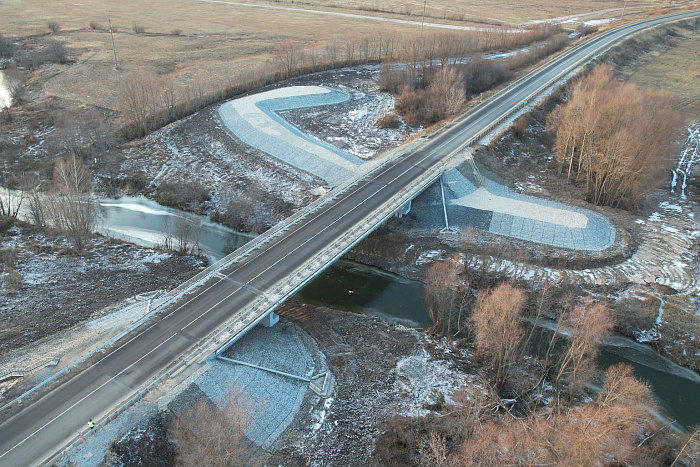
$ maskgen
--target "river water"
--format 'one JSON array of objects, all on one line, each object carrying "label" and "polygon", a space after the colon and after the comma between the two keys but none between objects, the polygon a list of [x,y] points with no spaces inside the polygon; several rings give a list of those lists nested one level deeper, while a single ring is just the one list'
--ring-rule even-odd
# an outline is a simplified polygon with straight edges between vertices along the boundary
[{"label": "river water", "polygon": [[[327,306],[347,311],[377,316],[386,321],[416,328],[425,328],[429,326],[427,310],[423,302],[424,284],[397,276],[375,268],[344,260],[339,260],[328,268],[294,297],[301,302]],[[197,218],[202,222],[200,246],[210,261],[215,261],[243,245],[255,236],[238,233],[209,221],[206,217],[198,216],[162,206],[143,197],[124,197],[119,199],[101,199],[102,215],[99,229],[103,234],[148,246],[159,244],[163,241],[163,221],[168,218],[172,222],[176,217]],[[633,365],[636,376],[650,384],[658,399],[659,404],[669,417],[676,420],[685,428],[700,423],[700,376],[662,357],[650,347],[620,336],[615,336],[605,345],[598,362],[602,369],[619,362]],[[552,323],[545,323],[543,333],[551,332]]]},{"label": "river water", "polygon": [[202,226],[199,244],[201,250],[211,263],[225,256],[246,243],[256,236],[239,233],[210,221],[204,216],[199,216],[162,206],[155,202],[144,197],[124,197],[117,199],[100,199],[101,217],[97,227],[100,233],[112,237],[151,247],[162,244],[164,240],[164,227],[168,222],[171,227],[175,225],[176,217],[200,221]]},{"label": "river water", "polygon": [[[427,310],[423,302],[424,284],[406,279],[374,268],[349,261],[340,260],[330,267],[297,294],[296,298],[302,302],[324,305],[338,309],[378,316],[387,321],[408,326],[425,328],[428,324]],[[618,363],[633,365],[635,376],[651,385],[659,404],[667,416],[687,428],[700,422],[700,375],[680,366],[661,356],[649,346],[621,336],[614,336],[603,348],[598,361],[599,367],[603,369]],[[541,340],[548,340],[551,331],[545,322],[545,329],[539,333]]]}]

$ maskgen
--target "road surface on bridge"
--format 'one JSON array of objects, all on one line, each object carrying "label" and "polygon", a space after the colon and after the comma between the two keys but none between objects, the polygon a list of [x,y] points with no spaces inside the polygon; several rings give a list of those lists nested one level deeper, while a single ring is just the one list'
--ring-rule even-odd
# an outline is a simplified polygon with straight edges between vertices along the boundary
[{"label": "road surface on bridge", "polygon": [[687,12],[646,20],[601,35],[548,63],[469,114],[446,130],[426,140],[306,216],[283,233],[268,241],[245,257],[225,268],[141,328],[135,330],[109,349],[99,361],[58,385],[45,395],[12,408],[12,416],[5,416],[0,428],[0,466],[24,466],[42,464],[75,439],[77,430],[85,431],[89,419],[98,422],[131,397],[214,331],[286,279],[310,258],[328,247],[426,171],[516,107],[545,84],[553,82],[595,52],[606,48],[631,32],[664,22],[700,13]]}]

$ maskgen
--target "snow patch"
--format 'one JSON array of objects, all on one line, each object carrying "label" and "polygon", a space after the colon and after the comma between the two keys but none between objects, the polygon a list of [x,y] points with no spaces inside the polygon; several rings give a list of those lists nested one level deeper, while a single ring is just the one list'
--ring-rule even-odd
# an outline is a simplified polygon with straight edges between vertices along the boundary
[{"label": "snow patch", "polygon": [[444,255],[445,251],[443,250],[432,250],[421,253],[419,257],[416,261],[416,265],[420,265],[433,262],[440,259]]},{"label": "snow patch", "polygon": [[470,378],[447,367],[447,362],[432,360],[425,350],[421,355],[416,355],[403,358],[397,364],[396,370],[398,378],[396,384],[401,391],[408,394],[408,402],[403,409],[403,415],[416,417],[426,415],[432,411],[425,407],[442,403],[449,403],[455,390],[460,389]]}]

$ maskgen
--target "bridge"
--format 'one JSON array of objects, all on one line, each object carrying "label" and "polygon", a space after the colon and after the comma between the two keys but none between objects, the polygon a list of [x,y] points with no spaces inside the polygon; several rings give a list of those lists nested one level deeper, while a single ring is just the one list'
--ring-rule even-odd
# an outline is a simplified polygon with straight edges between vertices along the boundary
[{"label": "bridge", "polygon": [[0,408],[0,465],[19,466],[43,464],[72,443],[81,442],[76,436],[90,418],[97,422],[98,428],[161,381],[217,353],[253,326],[266,319],[272,325],[275,308],[389,217],[418,193],[438,178],[445,168],[458,161],[463,150],[538,94],[601,52],[629,35],[649,27],[698,15],[698,10],[640,21],[603,33],[564,53],[520,79],[477,107],[436,132],[413,143],[367,172],[335,188],[327,195],[238,251],[193,278],[164,297],[154,301],[151,314],[107,345],[93,352],[44,385],[44,390],[25,395],[21,400]]}]

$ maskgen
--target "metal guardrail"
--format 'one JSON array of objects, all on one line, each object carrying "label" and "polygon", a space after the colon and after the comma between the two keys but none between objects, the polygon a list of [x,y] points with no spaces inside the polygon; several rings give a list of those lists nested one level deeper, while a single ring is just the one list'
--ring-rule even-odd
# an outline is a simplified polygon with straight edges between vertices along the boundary
[{"label": "metal guardrail", "polygon": [[60,358],[54,357],[50,358],[31,363],[28,367],[24,368],[11,368],[0,370],[0,382],[4,381],[8,379],[18,377],[22,377],[34,372],[40,369],[50,366],[54,366],[58,364]]}]

